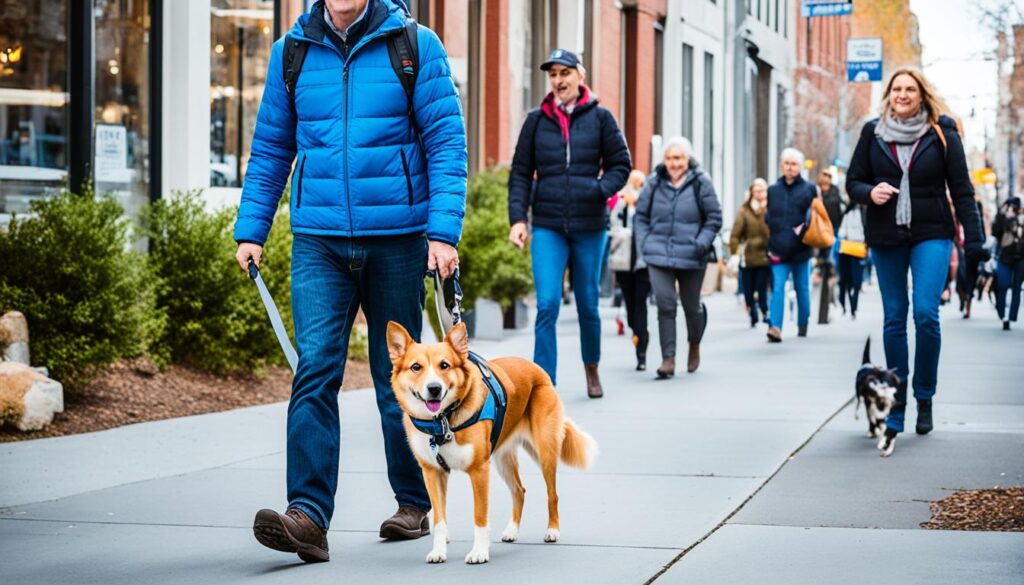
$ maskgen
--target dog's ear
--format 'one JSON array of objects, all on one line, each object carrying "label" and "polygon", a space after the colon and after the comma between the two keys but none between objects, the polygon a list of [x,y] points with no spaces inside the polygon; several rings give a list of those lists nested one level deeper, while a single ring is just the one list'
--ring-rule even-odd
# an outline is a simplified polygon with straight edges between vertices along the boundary
[{"label": "dog's ear", "polygon": [[445,342],[451,346],[460,356],[464,360],[468,359],[469,347],[469,343],[468,332],[464,323],[460,322],[453,327],[448,333],[445,338]]},{"label": "dog's ear", "polygon": [[408,348],[413,341],[405,328],[401,325],[393,321],[389,321],[387,328],[387,340],[390,357],[393,364],[397,364],[404,356]]},{"label": "dog's ear", "polygon": [[896,368],[892,368],[887,370],[886,370],[888,374],[890,374],[895,382],[896,385],[898,385],[902,382],[897,372]]}]

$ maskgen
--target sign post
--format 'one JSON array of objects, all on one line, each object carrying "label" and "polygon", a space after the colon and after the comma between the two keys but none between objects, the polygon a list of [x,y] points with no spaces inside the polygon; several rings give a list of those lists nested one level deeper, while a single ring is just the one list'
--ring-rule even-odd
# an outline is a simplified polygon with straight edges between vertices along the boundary
[{"label": "sign post", "polygon": [[882,81],[883,47],[882,38],[848,38],[847,54],[848,58],[847,69],[849,82],[869,82]]}]

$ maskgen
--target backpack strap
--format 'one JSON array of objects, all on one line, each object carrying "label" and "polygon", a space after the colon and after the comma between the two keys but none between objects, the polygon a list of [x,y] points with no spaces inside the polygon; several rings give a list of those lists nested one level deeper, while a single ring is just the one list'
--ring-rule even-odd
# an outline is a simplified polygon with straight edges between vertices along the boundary
[{"label": "backpack strap", "polygon": [[310,43],[286,36],[282,55],[283,78],[286,91],[294,106],[295,88],[296,84],[309,48]]},{"label": "backpack strap", "polygon": [[407,100],[407,114],[414,130],[419,135],[418,125],[415,118],[414,103],[413,98],[419,70],[418,35],[418,26],[416,20],[407,17],[404,28],[387,37],[388,51],[392,66],[405,92]]}]

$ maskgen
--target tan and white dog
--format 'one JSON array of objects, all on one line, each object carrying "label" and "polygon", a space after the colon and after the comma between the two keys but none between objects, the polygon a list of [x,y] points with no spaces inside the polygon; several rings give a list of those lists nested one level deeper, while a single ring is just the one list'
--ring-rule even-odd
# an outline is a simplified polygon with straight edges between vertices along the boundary
[{"label": "tan and white dog", "polygon": [[428,421],[446,413],[452,430],[468,421],[483,408],[489,391],[480,369],[469,358],[468,334],[463,324],[457,324],[440,344],[417,344],[400,324],[390,322],[387,331],[389,351],[393,365],[392,388],[406,416],[404,422],[409,444],[421,467],[433,510],[433,547],[426,558],[428,563],[446,562],[449,540],[446,513],[448,473],[436,457],[439,453],[450,469],[464,471],[470,476],[474,497],[474,545],[464,560],[471,565],[489,561],[489,484],[491,459],[511,491],[513,503],[512,516],[502,535],[503,542],[514,542],[518,538],[525,493],[519,474],[517,453],[520,446],[540,465],[547,488],[549,520],[544,542],[556,542],[559,537],[558,496],[556,490],[556,472],[559,460],[572,467],[587,468],[599,451],[596,441],[565,417],[563,405],[548,375],[534,363],[518,358],[501,358],[489,362],[490,369],[500,382],[507,396],[507,405],[501,434],[492,453],[491,438],[492,420],[482,420],[454,433],[454,439],[431,450],[431,436],[415,428],[410,418]]}]

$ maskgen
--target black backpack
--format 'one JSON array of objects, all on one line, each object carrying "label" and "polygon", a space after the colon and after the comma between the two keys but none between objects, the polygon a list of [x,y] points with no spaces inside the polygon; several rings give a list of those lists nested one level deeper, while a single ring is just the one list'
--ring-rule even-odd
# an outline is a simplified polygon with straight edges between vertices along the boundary
[{"label": "black backpack", "polygon": [[[418,25],[406,8],[406,19],[404,28],[387,36],[387,47],[392,66],[407,96],[407,114],[417,135],[419,134],[414,111],[413,98],[419,67],[418,40]],[[282,63],[285,88],[294,107],[294,92],[310,43],[287,37],[284,45]]]}]

